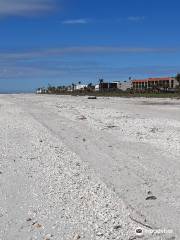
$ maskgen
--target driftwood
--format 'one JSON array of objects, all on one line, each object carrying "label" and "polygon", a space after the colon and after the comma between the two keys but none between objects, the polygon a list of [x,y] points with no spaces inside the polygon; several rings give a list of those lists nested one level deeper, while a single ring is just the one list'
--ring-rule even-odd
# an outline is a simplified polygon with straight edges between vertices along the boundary
[{"label": "driftwood", "polygon": [[95,96],[89,96],[88,99],[97,99],[97,97]]}]

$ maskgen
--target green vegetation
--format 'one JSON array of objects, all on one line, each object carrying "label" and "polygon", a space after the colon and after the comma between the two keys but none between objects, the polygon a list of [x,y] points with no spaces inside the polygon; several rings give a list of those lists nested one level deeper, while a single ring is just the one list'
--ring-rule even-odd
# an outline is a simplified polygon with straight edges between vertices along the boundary
[{"label": "green vegetation", "polygon": [[165,92],[159,93],[147,92],[141,93],[126,91],[128,92],[118,91],[109,91],[111,92],[103,91],[75,91],[69,92],[64,90],[59,92],[56,91],[52,93],[53,92],[48,92],[47,94],[65,95],[78,96],[88,96],[105,97],[126,97],[124,98],[137,97],[154,98],[176,98],[180,99],[180,92],[172,93]]},{"label": "green vegetation", "polygon": [[81,92],[74,92],[69,95],[76,96],[88,96],[105,97],[124,97],[128,98],[133,97],[137,97],[154,98],[176,98],[180,99],[180,94],[178,93],[138,93],[122,92],[118,91],[117,93],[116,91],[114,92]]}]

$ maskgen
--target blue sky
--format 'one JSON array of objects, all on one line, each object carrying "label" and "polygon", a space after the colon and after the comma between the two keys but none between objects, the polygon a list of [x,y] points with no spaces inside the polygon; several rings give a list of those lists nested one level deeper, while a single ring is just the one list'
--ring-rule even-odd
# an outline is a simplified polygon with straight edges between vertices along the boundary
[{"label": "blue sky", "polygon": [[127,80],[130,76],[133,78],[141,78],[153,76],[171,76],[180,71],[180,37],[179,26],[180,22],[179,15],[180,4],[179,0],[168,1],[154,0],[87,0],[0,0],[0,92],[5,91],[31,91],[41,86],[45,86],[49,83],[53,85],[62,85],[74,83],[81,81],[87,83],[92,82],[96,82],[99,77],[103,77],[106,80]]}]

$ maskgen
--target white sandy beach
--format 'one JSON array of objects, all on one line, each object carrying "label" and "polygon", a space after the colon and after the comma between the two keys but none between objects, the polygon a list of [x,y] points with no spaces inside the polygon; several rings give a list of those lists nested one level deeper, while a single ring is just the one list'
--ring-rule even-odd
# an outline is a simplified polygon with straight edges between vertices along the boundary
[{"label": "white sandy beach", "polygon": [[[162,239],[171,240],[180,238],[180,135],[180,100],[171,99],[119,98],[99,98],[95,100],[90,100],[85,97],[57,96],[25,94],[17,95],[0,95],[0,212],[0,240],[73,240],[82,239],[86,240],[107,239],[128,240],[139,239]],[[142,228],[142,234],[135,233],[137,228]]]}]

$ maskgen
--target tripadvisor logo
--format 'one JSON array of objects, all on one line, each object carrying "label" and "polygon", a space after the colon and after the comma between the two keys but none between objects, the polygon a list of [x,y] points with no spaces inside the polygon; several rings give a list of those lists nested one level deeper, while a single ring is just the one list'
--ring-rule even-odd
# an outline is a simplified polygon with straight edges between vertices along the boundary
[{"label": "tripadvisor logo", "polygon": [[142,229],[141,227],[137,227],[139,228],[136,228],[135,232],[137,237],[141,237],[145,234],[173,234],[173,230],[171,229],[155,229],[157,230],[149,229]]},{"label": "tripadvisor logo", "polygon": [[143,236],[143,232],[142,228],[138,227],[138,229],[137,227],[135,231],[136,235],[136,236],[141,237],[139,236]]}]

